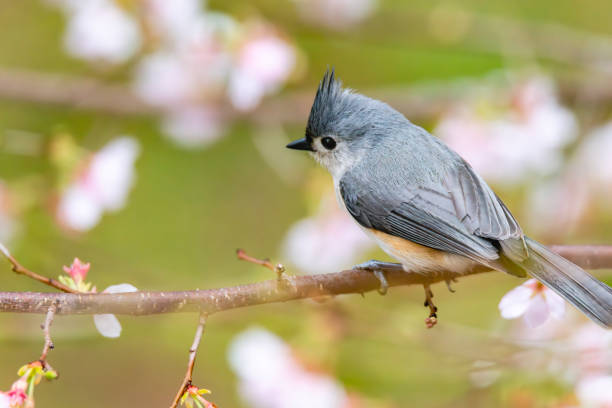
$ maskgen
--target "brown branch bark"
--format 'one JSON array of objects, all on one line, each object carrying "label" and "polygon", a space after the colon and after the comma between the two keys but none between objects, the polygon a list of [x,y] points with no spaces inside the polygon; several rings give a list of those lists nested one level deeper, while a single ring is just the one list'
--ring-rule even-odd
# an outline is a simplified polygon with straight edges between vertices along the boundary
[{"label": "brown branch bark", "polygon": [[[148,104],[132,92],[127,85],[113,84],[90,78],[67,76],[30,71],[0,68],[0,99],[62,106],[75,109],[122,115],[158,116],[165,111],[161,108]],[[441,82],[436,86],[430,83],[427,87],[398,85],[382,89],[369,89],[362,90],[368,95],[385,101],[414,120],[430,118],[441,114],[457,100],[459,95],[464,95],[464,90],[452,89],[448,83]],[[253,111],[247,113],[239,112],[228,106],[220,106],[219,116],[227,119],[240,118],[262,125],[284,123],[303,123],[309,112],[313,96],[313,90],[303,90],[283,94],[276,97],[267,99]],[[568,99],[580,98],[582,103],[600,104],[612,102],[612,88],[605,86],[609,81],[609,75],[592,75],[561,79],[560,87],[562,95]]]},{"label": "brown branch bark", "polygon": [[195,360],[206,322],[207,318],[206,314],[201,313],[199,317],[199,321],[193,343],[189,351],[189,355],[188,366],[185,376],[177,393],[173,401],[170,406],[170,408],[176,408],[178,405],[181,398],[188,388],[192,383],[193,370],[195,365]]},{"label": "brown branch bark", "polygon": [[[279,285],[276,279],[257,283],[217,289],[168,292],[144,291],[114,294],[84,294],[13,292],[0,292],[0,312],[33,313],[46,313],[53,303],[57,302],[57,314],[95,314],[108,313],[130,315],[145,315],[178,312],[198,311],[209,314],[231,309],[271,303],[324,296],[366,292],[378,289],[381,282],[370,272],[362,270],[347,270],[340,272],[319,275],[291,276],[291,285]],[[558,246],[553,248],[560,254],[586,268],[612,268],[612,246]],[[432,277],[404,271],[397,265],[385,271],[389,286],[410,285],[424,285],[453,279],[458,276],[442,273]],[[473,270],[469,275],[489,272],[485,269]]]},{"label": "brown branch bark", "polygon": [[79,293],[79,292],[71,288],[56,280],[43,276],[31,271],[23,266],[12,256],[8,250],[4,245],[0,243],[0,251],[8,261],[11,265],[11,270],[16,273],[23,275],[64,292],[71,293]]},{"label": "brown branch bark", "polygon": [[57,310],[57,304],[53,303],[49,309],[46,316],[45,321],[42,327],[44,335],[44,345],[39,360],[45,369],[52,369],[47,361],[47,356],[49,351],[54,348],[50,333],[50,328]]}]

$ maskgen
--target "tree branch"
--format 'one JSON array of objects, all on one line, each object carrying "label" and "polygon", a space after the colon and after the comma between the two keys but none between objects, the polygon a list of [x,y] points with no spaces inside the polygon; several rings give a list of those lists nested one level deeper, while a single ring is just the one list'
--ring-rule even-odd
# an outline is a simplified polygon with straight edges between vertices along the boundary
[{"label": "tree branch", "polygon": [[44,335],[44,344],[42,352],[39,360],[42,364],[44,369],[52,369],[47,362],[47,355],[50,349],[55,348],[50,335],[50,327],[53,321],[55,314],[57,310],[57,303],[53,303],[49,309],[46,316],[45,321],[42,327]]},{"label": "tree branch", "polygon": [[[143,291],[128,293],[108,294],[104,293],[94,294],[79,293],[75,294],[19,292],[0,292],[0,312],[33,313],[45,314],[53,303],[57,302],[57,314],[97,314],[108,313],[130,315],[145,315],[178,312],[198,311],[209,314],[231,309],[271,303],[324,296],[366,292],[378,289],[380,282],[371,272],[362,270],[346,270],[341,272],[317,275],[292,276],[290,286],[279,285],[276,279],[250,284],[216,289],[169,292]],[[554,251],[585,268],[612,268],[612,246],[555,246]],[[389,286],[410,285],[423,285],[450,280],[459,276],[446,273],[430,276],[405,271],[397,264],[385,271]],[[485,268],[472,270],[468,275],[483,273],[489,271]]]},{"label": "tree branch", "polygon": [[188,366],[187,371],[179,389],[170,407],[171,408],[176,408],[178,405],[181,398],[191,384],[192,382],[193,370],[195,365],[195,361],[197,353],[207,318],[207,314],[201,313],[199,317],[199,323],[197,327],[196,332],[193,343],[189,351],[189,355]]},{"label": "tree branch", "polygon": [[0,251],[5,257],[11,265],[12,272],[23,275],[47,285],[55,288],[61,291],[69,293],[80,293],[73,289],[54,279],[43,276],[31,271],[24,267],[13,257],[5,246],[0,242]]}]

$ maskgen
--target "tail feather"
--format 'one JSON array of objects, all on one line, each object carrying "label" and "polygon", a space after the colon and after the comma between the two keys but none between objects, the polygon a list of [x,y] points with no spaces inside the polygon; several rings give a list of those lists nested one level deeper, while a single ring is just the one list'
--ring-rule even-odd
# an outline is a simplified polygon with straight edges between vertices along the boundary
[{"label": "tail feather", "polygon": [[528,273],[551,289],[580,310],[593,321],[607,328],[612,328],[612,288],[594,277],[576,265],[556,254],[546,247],[533,240],[524,237],[529,251],[529,256],[520,260],[515,259],[516,263]]}]

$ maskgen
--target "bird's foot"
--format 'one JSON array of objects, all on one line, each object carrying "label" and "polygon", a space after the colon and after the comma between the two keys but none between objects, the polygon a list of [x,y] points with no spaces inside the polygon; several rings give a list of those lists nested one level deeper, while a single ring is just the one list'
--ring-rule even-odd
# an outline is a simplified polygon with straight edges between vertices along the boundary
[{"label": "bird's foot", "polygon": [[367,270],[372,272],[377,279],[379,280],[380,284],[379,288],[377,290],[379,294],[384,295],[388,292],[389,285],[384,274],[383,270],[390,267],[396,266],[396,264],[385,262],[378,261],[374,260],[371,260],[354,266],[353,269]]},{"label": "bird's foot", "polygon": [[445,280],[446,285],[449,291],[449,292],[454,293],[456,292],[456,290],[452,288],[451,284],[458,281],[454,278],[449,279]]},{"label": "bird's foot", "polygon": [[424,306],[429,307],[430,311],[430,315],[425,319],[425,321],[427,328],[433,328],[437,323],[437,312],[438,308],[434,304],[432,299],[434,295],[430,288],[429,284],[424,285],[425,295],[425,299]]}]

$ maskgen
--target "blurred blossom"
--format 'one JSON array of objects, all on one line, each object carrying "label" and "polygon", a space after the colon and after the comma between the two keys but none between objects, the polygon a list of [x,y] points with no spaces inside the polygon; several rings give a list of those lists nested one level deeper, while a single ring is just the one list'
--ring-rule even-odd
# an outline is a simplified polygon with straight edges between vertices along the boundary
[{"label": "blurred blossom", "polygon": [[103,148],[93,155],[83,170],[79,171],[74,180],[66,189],[61,196],[57,210],[57,215],[61,225],[69,229],[77,231],[87,231],[97,225],[105,211],[117,211],[124,207],[129,192],[134,182],[134,163],[139,154],[140,147],[137,141],[130,137],[121,137],[110,142]]},{"label": "blurred blossom", "polygon": [[540,234],[558,239],[571,233],[578,224],[589,206],[590,197],[587,184],[577,181],[572,175],[571,179],[561,177],[539,183],[532,187],[525,205],[529,220],[529,225]]},{"label": "blurred blossom", "polygon": [[238,110],[250,110],[257,106],[265,94],[275,92],[289,77],[296,63],[296,52],[292,46],[269,29],[257,26],[248,31],[245,35],[245,40],[238,51],[231,74],[228,91],[231,102]]},{"label": "blurred blossom", "polygon": [[603,195],[607,200],[612,200],[612,160],[609,159],[612,157],[612,122],[605,125],[594,130],[588,135],[585,140],[579,147],[568,171],[578,176],[583,183],[588,185],[593,193]]},{"label": "blurred blossom", "polygon": [[226,126],[215,106],[198,106],[169,112],[163,120],[162,127],[163,131],[173,139],[178,145],[189,148],[192,147],[204,146],[215,141],[223,135]]},{"label": "blurred blossom", "polygon": [[307,21],[317,25],[326,26],[333,29],[344,29],[356,24],[364,20],[371,15],[376,8],[377,4],[377,0],[294,0],[302,17]]},{"label": "blurred blossom", "polygon": [[549,316],[560,319],[565,315],[565,301],[558,295],[535,279],[531,279],[507,293],[500,301],[499,307],[502,317],[506,319],[514,319],[523,316],[524,321],[528,327],[533,328],[541,325],[548,320]]},{"label": "blurred blossom", "polygon": [[250,110],[256,107],[264,96],[277,90],[289,77],[296,63],[296,53],[294,47],[278,35],[271,27],[261,24],[239,24],[230,17],[223,14],[207,12],[180,25],[182,41],[171,45],[142,59],[136,70],[133,89],[146,101],[165,110],[167,114],[163,121],[163,130],[180,145],[187,147],[203,146],[223,135],[225,125],[217,105],[228,99],[238,110]]},{"label": "blurred blossom", "polygon": [[610,203],[612,198],[612,161],[608,158],[612,157],[612,121],[590,132],[576,150],[564,172],[554,179],[537,185],[531,191],[527,204],[527,211],[535,228],[551,236],[557,236],[571,233],[573,229],[577,227],[597,199],[602,199]]},{"label": "blurred blossom", "polygon": [[170,1],[164,0],[143,0],[144,17],[148,24],[155,33],[157,38],[172,43],[178,42],[182,40],[186,31],[185,28],[197,23],[198,19],[202,13],[201,0],[174,0]]},{"label": "blurred blossom", "polygon": [[141,39],[138,24],[112,0],[55,0],[54,3],[58,4],[64,8],[68,17],[68,25],[64,40],[67,51],[73,56],[87,60],[94,61],[102,60],[111,63],[122,63],[129,59],[140,47]]},{"label": "blurred blossom", "polygon": [[0,242],[8,245],[10,241],[14,236],[18,228],[18,223],[12,214],[10,202],[9,191],[5,184],[0,179]]},{"label": "blurred blossom", "polygon": [[326,196],[322,202],[318,213],[295,223],[288,232],[284,244],[284,250],[286,258],[301,270],[307,273],[327,273],[337,271],[341,269],[351,267],[363,253],[374,246],[371,240],[349,216],[340,209],[334,199]]},{"label": "blurred blossom", "polygon": [[549,174],[558,169],[563,161],[562,149],[576,137],[577,124],[573,113],[559,104],[553,82],[546,77],[534,77],[517,84],[505,93],[498,89],[485,90],[486,96],[478,98],[472,97],[460,102],[442,118],[434,132],[472,165],[484,178],[495,182],[516,183],[531,174]]},{"label": "blurred blossom", "polygon": [[569,339],[570,346],[574,352],[573,355],[573,364],[577,365],[576,370],[582,377],[599,376],[612,373],[612,332],[602,328],[592,323],[588,323],[574,329],[573,333]]},{"label": "blurred blossom", "polygon": [[469,378],[472,383],[475,386],[479,388],[484,388],[489,386],[496,382],[502,374],[501,370],[495,368],[495,363],[487,361],[478,360],[474,362],[472,366],[472,370],[469,375]]},{"label": "blurred blossom", "polygon": [[[122,330],[121,325],[115,315],[111,314],[99,314],[93,316],[95,326],[102,336],[110,338],[119,338]],[[126,293],[139,291],[138,289],[130,284],[124,283],[122,284],[112,285],[106,288],[102,293]]]},{"label": "blurred blossom", "polygon": [[612,375],[605,375],[603,376],[596,376],[584,378],[577,384],[576,391],[576,395],[580,403],[581,408],[612,408]]},{"label": "blurred blossom", "polygon": [[252,328],[238,335],[231,344],[228,353],[229,363],[238,377],[240,394],[248,405],[255,408],[308,408],[312,407],[323,408],[345,408],[349,402],[347,395],[342,385],[328,375],[308,371],[295,359],[289,346],[278,337],[264,329]]},{"label": "blurred blossom", "polygon": [[[265,96],[277,91],[288,80],[296,65],[297,53],[296,48],[270,25],[259,22],[238,23],[229,15],[205,10],[200,0],[141,0],[139,7],[121,9],[121,3],[110,0],[47,0],[64,8],[69,18],[66,39],[67,50],[73,55],[90,60],[105,60],[112,63],[124,62],[140,50],[144,51],[134,66],[132,85],[135,92],[146,102],[163,110],[162,129],[181,146],[188,147],[205,146],[222,135],[225,129],[225,121],[219,113],[223,104],[229,104],[241,111],[253,110]],[[93,220],[96,214],[92,213],[88,217]],[[142,47],[142,37],[147,45]]]}]

